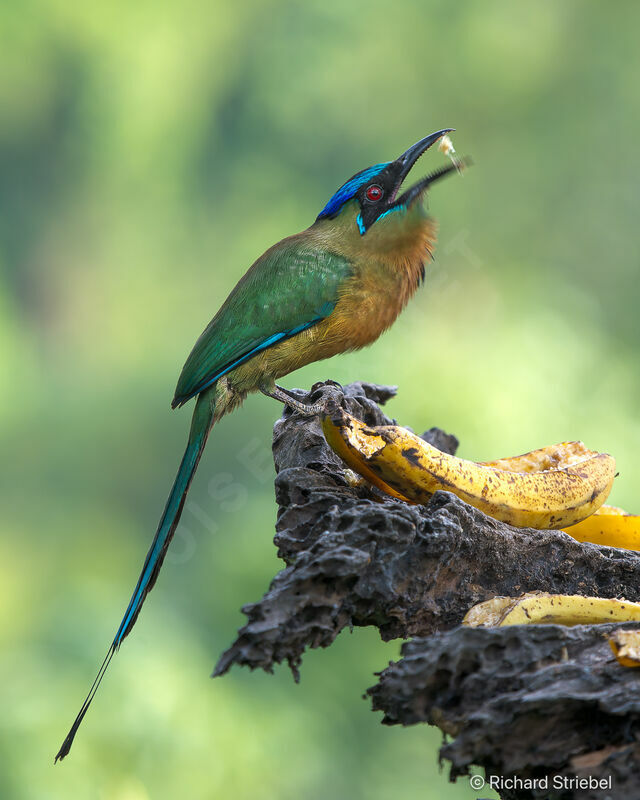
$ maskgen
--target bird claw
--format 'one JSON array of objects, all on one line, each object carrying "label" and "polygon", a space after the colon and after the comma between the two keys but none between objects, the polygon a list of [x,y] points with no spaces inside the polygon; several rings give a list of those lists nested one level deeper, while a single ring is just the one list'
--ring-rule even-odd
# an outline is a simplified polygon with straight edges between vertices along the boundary
[{"label": "bird claw", "polygon": [[306,417],[320,415],[326,410],[326,401],[324,397],[320,402],[312,403],[306,403],[296,398],[293,394],[279,386],[275,385],[269,390],[264,389],[260,390],[266,395],[281,402],[294,412]]}]

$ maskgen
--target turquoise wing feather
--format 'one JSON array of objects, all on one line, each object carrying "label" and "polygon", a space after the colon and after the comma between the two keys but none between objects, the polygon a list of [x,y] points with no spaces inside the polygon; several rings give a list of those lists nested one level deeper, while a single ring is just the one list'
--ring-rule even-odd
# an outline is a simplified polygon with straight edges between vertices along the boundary
[{"label": "turquoise wing feather", "polygon": [[196,343],[184,366],[178,382],[172,407],[182,405],[227,372],[245,362],[257,353],[314,325],[332,312],[339,298],[339,287],[353,272],[352,264],[343,257],[309,245],[298,235],[284,240],[262,255],[241,279]]}]

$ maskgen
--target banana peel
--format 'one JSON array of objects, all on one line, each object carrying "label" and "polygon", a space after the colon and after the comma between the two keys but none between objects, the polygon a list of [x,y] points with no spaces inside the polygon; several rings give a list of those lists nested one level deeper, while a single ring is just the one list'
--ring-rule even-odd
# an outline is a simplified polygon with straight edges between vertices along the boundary
[{"label": "banana peel", "polygon": [[393,497],[413,503],[426,503],[436,490],[450,491],[490,516],[518,527],[563,529],[589,517],[604,503],[611,489],[615,475],[615,460],[610,455],[589,450],[580,442],[568,442],[543,448],[523,455],[490,462],[477,463],[444,453],[406,429],[398,426],[368,426],[340,408],[323,415],[322,425],[326,440],[350,468]]},{"label": "banana peel", "polygon": [[[589,625],[619,622],[640,621],[640,604],[621,599],[613,599],[572,595],[562,595],[539,592],[530,592],[517,597],[507,597],[499,596],[473,606],[464,617],[462,624],[469,627],[498,627],[527,624]],[[625,630],[614,631],[608,638],[609,645],[620,666],[632,668],[640,667],[640,630]]]},{"label": "banana peel", "polygon": [[364,432],[366,427],[355,418],[345,412],[341,412],[339,424],[334,423],[330,415],[325,415],[322,420],[323,433],[327,442],[334,451],[352,470],[360,475],[382,491],[397,499],[411,502],[408,497],[383,480],[372,470],[367,466],[366,459],[368,454],[373,454],[376,448],[384,445],[383,440]]},{"label": "banana peel", "polygon": [[617,630],[609,639],[610,646],[617,660],[622,666],[635,668],[640,666],[640,630]]},{"label": "banana peel", "polygon": [[640,604],[621,599],[613,599],[572,595],[564,595],[539,592],[530,592],[517,597],[497,597],[473,606],[464,617],[462,624],[471,627],[498,627],[523,624],[556,624],[569,626],[583,624],[599,624],[615,622],[640,621]]},{"label": "banana peel", "polygon": [[540,472],[560,469],[574,465],[594,455],[581,441],[573,441],[551,445],[531,451],[521,455],[499,459],[492,461],[479,462],[483,466],[514,472],[531,474]]},{"label": "banana peel", "polygon": [[614,506],[602,505],[594,514],[582,521],[563,529],[568,535],[581,542],[587,542],[629,550],[640,551],[640,515],[634,515]]}]

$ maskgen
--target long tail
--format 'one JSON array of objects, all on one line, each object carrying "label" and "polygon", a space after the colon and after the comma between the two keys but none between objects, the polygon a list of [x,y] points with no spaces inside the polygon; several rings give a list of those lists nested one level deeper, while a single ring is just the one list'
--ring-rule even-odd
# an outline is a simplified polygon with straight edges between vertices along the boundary
[{"label": "long tail", "polygon": [[215,384],[198,396],[192,420],[188,443],[154,538],[145,560],[140,576],[128,606],[112,643],[84,702],[71,728],[55,758],[55,762],[64,758],[69,752],[78,729],[94,697],[112,658],[122,642],[132,629],[147,595],[154,585],[175,530],[180,518],[190,484],[198,464],[213,423],[221,414],[216,412],[217,388]]}]

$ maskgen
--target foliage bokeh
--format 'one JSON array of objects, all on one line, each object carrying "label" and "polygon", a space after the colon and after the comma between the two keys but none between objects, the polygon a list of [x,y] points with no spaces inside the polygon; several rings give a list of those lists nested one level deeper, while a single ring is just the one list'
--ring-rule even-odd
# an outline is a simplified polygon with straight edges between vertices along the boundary
[{"label": "foliage bokeh", "polygon": [[257,397],[216,429],[198,474],[171,556],[132,636],[116,659],[67,762],[53,769],[52,760],[126,605],[184,445],[189,411],[171,414],[168,407],[178,370],[199,333],[247,266],[271,243],[310,224],[333,190],[359,168],[393,157],[428,131],[453,125],[458,151],[474,155],[475,168],[436,187],[429,203],[441,224],[440,245],[426,285],[394,328],[369,350],[310,366],[284,383],[302,387],[324,378],[398,383],[401,391],[389,410],[401,422],[420,430],[436,424],[459,435],[463,456],[491,458],[574,437],[617,455],[620,473],[611,501],[639,512],[640,451],[637,211],[640,53],[636,40],[640,7],[630,2],[457,3],[415,0],[294,3],[286,0],[73,3],[63,0],[13,0],[0,6],[0,448],[0,626],[2,706],[0,796],[15,799],[76,797],[127,800],[171,797],[304,798],[476,797],[464,780],[453,786],[438,772],[434,731],[384,729],[359,694],[399,648],[366,629],[342,636],[331,650],[308,653],[298,687],[283,668],[274,676],[237,672],[211,683],[206,675],[243,620],[238,607],[260,595],[279,566],[271,540],[275,515],[269,445],[277,404]]}]

